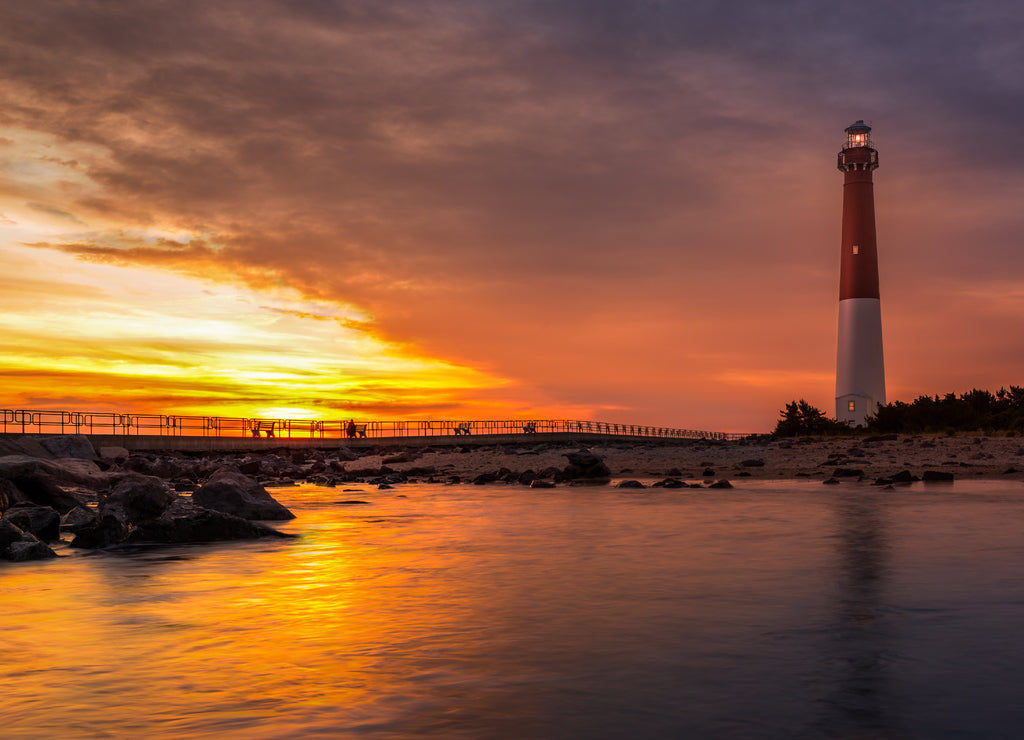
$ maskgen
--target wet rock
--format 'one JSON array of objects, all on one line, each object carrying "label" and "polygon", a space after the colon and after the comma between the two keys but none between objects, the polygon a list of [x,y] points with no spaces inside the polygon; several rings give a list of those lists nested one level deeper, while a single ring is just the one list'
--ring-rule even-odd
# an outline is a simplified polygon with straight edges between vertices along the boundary
[{"label": "wet rock", "polygon": [[928,470],[922,474],[922,480],[926,482],[945,482],[954,481],[954,476],[953,472]]},{"label": "wet rock", "polygon": [[616,488],[625,489],[625,488],[640,489],[645,488],[644,484],[639,481],[635,480],[624,480],[619,482],[616,486]]},{"label": "wet rock", "polygon": [[669,477],[652,484],[652,487],[659,487],[675,489],[678,488],[684,488],[688,485],[683,481],[677,478]]},{"label": "wet rock", "polygon": [[170,490],[161,479],[151,476],[132,476],[117,483],[111,492],[99,501],[99,516],[113,516],[124,525],[128,526],[159,517],[178,497],[177,493]]},{"label": "wet rock", "polygon": [[890,476],[891,481],[894,483],[911,483],[920,480],[917,476],[913,475],[909,470],[904,470],[894,475]]},{"label": "wet rock", "polygon": [[96,512],[90,509],[81,507],[76,507],[61,517],[60,524],[61,528],[76,534],[82,529],[96,524],[98,518]]},{"label": "wet rock", "polygon": [[528,469],[520,473],[517,478],[517,482],[522,485],[531,485],[538,476],[536,472],[531,469]]},{"label": "wet rock", "polygon": [[530,484],[530,488],[542,489],[546,489],[555,488],[556,484],[554,482],[543,480],[533,480]]},{"label": "wet rock", "polygon": [[179,498],[156,519],[150,520],[132,528],[119,544],[126,545],[151,544],[177,544],[255,539],[273,537],[283,538],[292,536],[267,526],[235,515],[198,506]]},{"label": "wet rock", "polygon": [[91,524],[85,524],[77,528],[74,539],[69,543],[72,548],[90,549],[103,548],[118,544],[126,537],[128,529],[117,517],[111,514],[107,514],[96,518]]},{"label": "wet rock", "polygon": [[676,467],[673,467],[666,472],[665,475],[671,478],[681,478],[683,475],[683,471]]},{"label": "wet rock", "polygon": [[552,480],[562,472],[556,467],[550,466],[545,468],[538,473],[538,478],[549,480]]},{"label": "wet rock", "polygon": [[710,477],[715,475],[716,471],[710,467],[706,467],[702,472],[701,475],[705,477]]},{"label": "wet rock", "polygon": [[17,562],[55,558],[56,554],[51,548],[32,534],[24,531],[5,517],[0,519],[0,559]]},{"label": "wet rock", "polygon": [[51,507],[31,506],[33,507],[19,507],[10,509],[4,513],[3,518],[12,523],[24,532],[30,533],[43,542],[51,542],[60,539],[61,516]]},{"label": "wet rock", "polygon": [[725,479],[721,479],[709,485],[708,488],[717,489],[730,489],[734,487],[729,481]]},{"label": "wet rock", "polygon": [[825,485],[837,485],[841,482],[839,480],[833,477],[832,477],[823,481],[824,486]]},{"label": "wet rock", "polygon": [[747,459],[740,462],[739,465],[742,467],[764,467],[766,462],[762,459]]},{"label": "wet rock", "polygon": [[278,502],[255,480],[243,474],[223,469],[213,474],[206,484],[192,492],[192,500],[196,505],[247,519],[282,520],[294,518],[294,514]]},{"label": "wet rock", "polygon": [[863,470],[859,469],[845,468],[836,468],[832,474],[832,478],[853,477],[861,477],[864,475]]},{"label": "wet rock", "polygon": [[496,472],[486,472],[480,474],[473,478],[472,483],[475,485],[483,485],[496,482],[499,478],[499,474]]}]

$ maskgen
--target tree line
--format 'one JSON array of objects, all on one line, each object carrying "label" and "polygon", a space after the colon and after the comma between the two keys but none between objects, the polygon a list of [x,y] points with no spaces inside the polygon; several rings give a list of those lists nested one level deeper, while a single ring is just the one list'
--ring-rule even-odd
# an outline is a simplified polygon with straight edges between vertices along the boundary
[{"label": "tree line", "polygon": [[[870,433],[940,433],[976,431],[977,430],[1024,433],[1024,387],[1010,386],[1009,390],[1001,388],[994,394],[986,390],[973,389],[958,396],[954,393],[932,396],[922,395],[910,403],[896,401],[879,407],[875,415],[869,417],[863,431]],[[787,404],[782,410],[774,433],[779,436],[826,435],[850,434],[851,430],[849,426],[830,417],[801,398]]]}]

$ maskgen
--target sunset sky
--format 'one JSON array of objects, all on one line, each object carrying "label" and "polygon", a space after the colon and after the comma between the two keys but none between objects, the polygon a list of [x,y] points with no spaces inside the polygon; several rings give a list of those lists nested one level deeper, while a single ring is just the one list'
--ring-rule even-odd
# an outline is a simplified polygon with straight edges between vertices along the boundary
[{"label": "sunset sky", "polygon": [[800,396],[833,414],[842,176],[835,164],[845,126],[864,118],[880,153],[875,188],[888,398],[909,401],[920,395],[1024,384],[1024,177],[1018,161],[1024,110],[1024,7],[1001,1],[884,3],[453,0],[84,2],[0,1],[0,407],[289,418],[569,418],[742,432],[771,430],[784,403]]}]

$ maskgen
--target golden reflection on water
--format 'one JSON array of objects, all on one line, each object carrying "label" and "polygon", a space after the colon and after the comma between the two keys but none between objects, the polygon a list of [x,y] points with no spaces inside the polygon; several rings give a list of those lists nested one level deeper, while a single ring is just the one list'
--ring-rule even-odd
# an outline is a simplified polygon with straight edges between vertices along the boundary
[{"label": "golden reflection on water", "polygon": [[[864,706],[853,695],[864,685],[887,691],[893,671],[887,660],[900,644],[890,630],[898,560],[912,560],[925,545],[927,533],[895,526],[903,501],[868,506],[816,490],[784,494],[768,489],[724,494],[563,490],[542,495],[520,488],[409,486],[393,491],[351,493],[310,487],[278,490],[276,495],[300,515],[281,528],[299,534],[295,540],[164,548],[119,555],[70,553],[59,561],[0,567],[3,737],[234,737],[580,737],[657,736],[693,728],[704,736],[732,737],[750,716],[768,730],[799,724],[828,736],[822,722],[846,721]],[[886,681],[848,666],[864,657],[883,665]],[[882,695],[867,706],[878,717],[899,717]],[[366,505],[340,505],[356,497]]]}]

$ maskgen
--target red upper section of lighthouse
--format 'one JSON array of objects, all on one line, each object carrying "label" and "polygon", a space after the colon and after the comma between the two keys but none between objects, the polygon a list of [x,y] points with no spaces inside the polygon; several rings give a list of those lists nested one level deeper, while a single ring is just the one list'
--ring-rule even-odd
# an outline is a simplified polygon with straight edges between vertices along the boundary
[{"label": "red upper section of lighthouse", "polygon": [[878,153],[871,145],[870,127],[859,121],[846,129],[847,139],[846,145],[838,156],[838,167],[844,174],[844,188],[840,287],[840,300],[855,298],[880,298],[879,288],[872,173],[878,166]]}]

